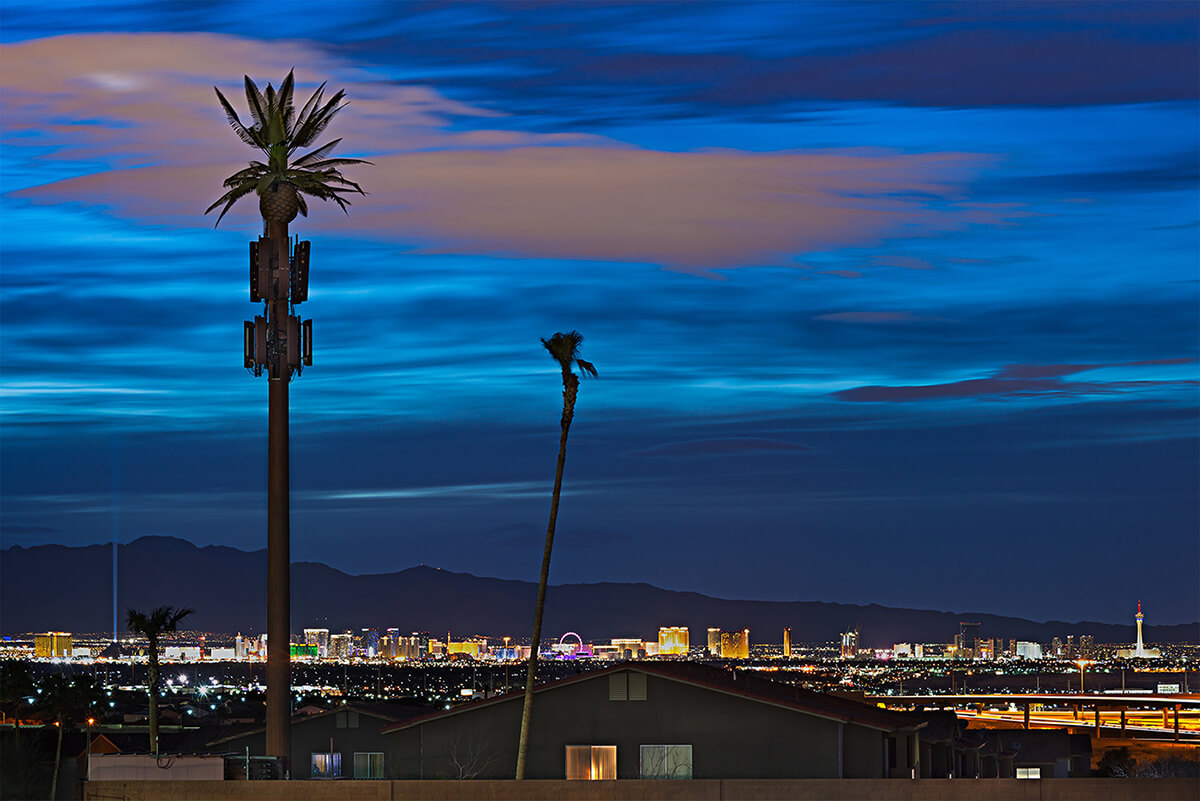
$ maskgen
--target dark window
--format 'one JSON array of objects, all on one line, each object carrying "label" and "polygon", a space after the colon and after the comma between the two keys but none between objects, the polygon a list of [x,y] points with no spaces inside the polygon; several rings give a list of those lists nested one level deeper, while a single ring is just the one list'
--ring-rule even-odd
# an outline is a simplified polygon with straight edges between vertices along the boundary
[{"label": "dark window", "polygon": [[354,779],[383,779],[384,754],[380,752],[354,752]]}]

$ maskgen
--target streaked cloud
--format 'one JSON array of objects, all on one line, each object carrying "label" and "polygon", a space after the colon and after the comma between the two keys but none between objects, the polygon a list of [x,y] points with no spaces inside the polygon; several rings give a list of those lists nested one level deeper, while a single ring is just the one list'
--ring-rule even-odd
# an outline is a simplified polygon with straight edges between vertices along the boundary
[{"label": "streaked cloud", "polygon": [[936,384],[901,386],[865,386],[834,392],[834,397],[847,401],[870,402],[906,402],[957,398],[1043,396],[1078,396],[1103,395],[1162,388],[1188,388],[1200,386],[1200,380],[1186,379],[1156,380],[1063,381],[1063,377],[1106,368],[1175,365],[1195,363],[1191,358],[1153,360],[1111,365],[1009,365],[989,377]]},{"label": "streaked cloud", "polygon": [[[521,499],[531,497],[546,497],[548,493],[546,482],[498,482],[493,483],[416,487],[370,489],[349,489],[301,493],[302,498],[320,501],[356,501],[361,500],[382,501],[439,498],[454,498]],[[579,494],[586,491],[586,487],[581,487],[581,482],[573,482],[568,491],[572,494]]]},{"label": "streaked cloud", "polygon": [[742,454],[771,452],[784,453],[804,452],[812,449],[804,445],[775,439],[750,437],[730,437],[665,443],[632,452],[631,455],[641,456],[681,458],[726,456]]}]

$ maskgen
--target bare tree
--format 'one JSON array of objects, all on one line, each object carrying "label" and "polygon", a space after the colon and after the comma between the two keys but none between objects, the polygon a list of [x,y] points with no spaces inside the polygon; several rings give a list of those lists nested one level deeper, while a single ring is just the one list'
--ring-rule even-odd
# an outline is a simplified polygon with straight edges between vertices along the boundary
[{"label": "bare tree", "polygon": [[691,747],[684,745],[642,745],[640,751],[640,771],[642,779],[692,779],[692,770]]},{"label": "bare tree", "polygon": [[500,756],[493,751],[487,751],[483,730],[478,728],[466,736],[465,740],[457,734],[448,746],[448,759],[451,770],[451,778],[462,779],[472,779],[477,777],[498,760]]}]

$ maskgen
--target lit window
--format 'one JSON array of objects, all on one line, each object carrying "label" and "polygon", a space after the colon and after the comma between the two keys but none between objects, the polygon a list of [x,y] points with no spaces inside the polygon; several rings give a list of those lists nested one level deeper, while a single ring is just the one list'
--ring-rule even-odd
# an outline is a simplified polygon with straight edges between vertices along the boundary
[{"label": "lit window", "polygon": [[1016,768],[1016,778],[1021,779],[1040,779],[1040,767],[1034,767],[1030,768]]},{"label": "lit window", "polygon": [[567,745],[566,750],[566,780],[616,780],[616,745]]},{"label": "lit window", "polygon": [[311,753],[311,777],[328,779],[341,778],[341,753]]},{"label": "lit window", "polygon": [[353,757],[354,761],[354,779],[383,779],[384,754],[380,752],[355,752]]},{"label": "lit window", "polygon": [[640,745],[640,779],[692,779],[692,745]]}]

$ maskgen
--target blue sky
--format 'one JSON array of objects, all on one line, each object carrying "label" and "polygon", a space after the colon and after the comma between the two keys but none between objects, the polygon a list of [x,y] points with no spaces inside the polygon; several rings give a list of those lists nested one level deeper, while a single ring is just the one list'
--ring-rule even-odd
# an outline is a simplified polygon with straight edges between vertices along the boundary
[{"label": "blue sky", "polygon": [[257,311],[247,300],[245,242],[259,231],[252,202],[231,212],[215,231],[204,210],[251,155],[229,130],[211,87],[239,102],[243,72],[266,84],[295,67],[301,97],[326,80],[351,100],[326,137],[345,137],[340,152],[375,162],[346,172],[368,190],[347,215],[318,205],[291,229],[314,243],[311,294],[300,313],[315,320],[316,364],[292,384],[293,555],[361,573],[424,564],[503,577],[536,577],[553,474],[561,384],[538,338],[577,328],[602,377],[581,387],[551,581],[640,581],[727,597],[831,600],[1067,619],[1126,620],[1140,598],[1153,622],[1193,621],[1200,615],[1197,409],[1200,290],[1200,18],[1193,3],[357,3],[268,14],[249,4],[85,3],[49,14],[33,3],[8,1],[0,34],[0,367],[3,546],[94,542],[160,533],[251,549],[265,544],[266,385],[240,369],[241,321]]}]

